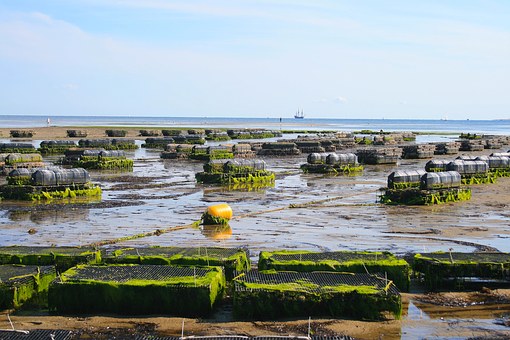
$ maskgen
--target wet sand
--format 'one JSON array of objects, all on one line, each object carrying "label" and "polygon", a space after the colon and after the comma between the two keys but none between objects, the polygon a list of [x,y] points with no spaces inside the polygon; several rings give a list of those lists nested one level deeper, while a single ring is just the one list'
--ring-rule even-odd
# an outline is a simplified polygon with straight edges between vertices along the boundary
[{"label": "wet sand", "polygon": [[[159,245],[249,247],[253,261],[261,250],[288,249],[331,250],[387,250],[402,255],[409,252],[426,252],[440,250],[469,251],[493,249],[510,253],[510,228],[508,208],[510,201],[510,178],[499,178],[497,184],[472,186],[473,195],[470,201],[423,207],[376,205],[378,189],[385,186],[387,175],[397,169],[423,169],[426,160],[402,160],[398,166],[366,166],[362,175],[354,177],[334,177],[306,174],[299,172],[299,165],[305,162],[305,156],[286,158],[265,158],[269,169],[278,173],[275,187],[254,191],[226,190],[221,187],[196,185],[193,175],[203,167],[201,162],[162,161],[157,150],[140,149],[127,154],[136,161],[132,173],[91,172],[92,180],[103,187],[102,202],[85,202],[78,204],[36,205],[2,202],[0,218],[1,234],[0,245],[83,245],[190,223],[197,220],[206,207],[212,203],[227,202],[232,205],[236,217],[231,222],[231,234],[220,235],[193,228],[186,228],[154,236],[118,243],[119,246],[138,246]],[[368,322],[345,320],[314,320],[324,335],[344,334],[363,339],[387,339],[414,338],[413,334],[463,337],[497,335],[502,332],[510,337],[510,328],[495,324],[500,315],[510,315],[510,307],[506,305],[443,307],[417,301],[415,294],[404,294],[404,317],[402,321]],[[80,329],[133,328],[136,323],[154,323],[160,335],[181,335],[182,318],[150,317],[133,318],[115,317],[64,317],[20,312],[11,317],[17,328],[51,328]],[[221,312],[213,320],[185,320],[186,334],[305,335],[308,320],[268,322],[234,322]],[[35,131],[34,140],[66,139],[66,129],[87,130],[88,138],[105,138],[105,128],[75,127],[30,128]],[[146,139],[138,136],[138,128],[128,128],[128,138]],[[0,329],[11,328],[4,316],[0,316]],[[0,129],[0,138],[8,138],[10,129]],[[507,151],[507,147],[501,150],[486,150],[477,154]],[[326,198],[331,200],[315,204],[309,202]],[[290,208],[297,204],[304,204],[299,208]],[[452,159],[456,156],[448,156],[441,159]]]}]

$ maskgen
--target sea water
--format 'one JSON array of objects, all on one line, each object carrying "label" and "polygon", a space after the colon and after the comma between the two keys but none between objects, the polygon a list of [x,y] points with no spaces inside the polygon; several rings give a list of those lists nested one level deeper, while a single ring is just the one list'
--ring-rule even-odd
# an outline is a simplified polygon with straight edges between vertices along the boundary
[{"label": "sea water", "polygon": [[303,119],[285,118],[252,118],[218,117],[155,117],[133,116],[40,116],[34,115],[0,115],[0,128],[14,128],[43,127],[48,125],[48,117],[52,126],[92,126],[175,127],[183,127],[216,128],[220,127],[235,128],[260,128],[280,130],[303,130],[314,131],[318,130],[351,131],[371,130],[376,131],[402,131],[425,132],[449,134],[464,133],[472,133],[506,135],[510,134],[510,120],[425,120],[403,119],[329,119],[307,118]]}]

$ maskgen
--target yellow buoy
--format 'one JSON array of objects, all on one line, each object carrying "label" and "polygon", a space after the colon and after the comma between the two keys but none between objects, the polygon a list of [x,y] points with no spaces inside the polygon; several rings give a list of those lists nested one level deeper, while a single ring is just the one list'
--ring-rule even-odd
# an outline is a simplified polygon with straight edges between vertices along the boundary
[{"label": "yellow buoy", "polygon": [[211,224],[228,224],[228,221],[232,218],[233,214],[232,208],[226,203],[222,203],[214,205],[208,207],[206,211],[202,216],[203,223],[204,225]]}]

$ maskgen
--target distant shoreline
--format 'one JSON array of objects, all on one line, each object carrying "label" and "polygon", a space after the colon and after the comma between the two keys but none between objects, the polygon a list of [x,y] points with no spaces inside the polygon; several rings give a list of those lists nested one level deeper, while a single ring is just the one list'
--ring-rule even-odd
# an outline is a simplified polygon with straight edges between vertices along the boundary
[{"label": "distant shoreline", "polygon": [[[126,130],[127,134],[124,138],[136,139],[141,140],[145,140],[148,136],[140,136],[140,130],[152,130],[157,131],[161,134],[161,130],[166,129],[180,129],[185,130],[198,128],[194,127],[165,127],[143,126],[120,126],[116,127],[108,126],[52,126],[48,127],[35,127],[13,128],[0,128],[0,139],[6,139],[19,140],[28,138],[10,138],[10,130],[28,130],[33,131],[33,135],[32,140],[50,140],[73,139],[83,139],[81,138],[71,138],[67,136],[67,130],[83,130],[87,132],[87,139],[94,139],[107,138],[105,131],[111,129]],[[285,134],[309,134],[329,132],[333,132],[333,130],[316,130],[318,129],[307,130],[306,126],[290,130],[280,130]],[[443,136],[459,135],[460,132],[445,131],[445,132],[432,131],[428,132],[424,131],[413,132],[418,135],[434,135]],[[223,127],[213,127],[216,129],[226,130],[229,128]],[[379,130],[371,130],[375,133]]]}]

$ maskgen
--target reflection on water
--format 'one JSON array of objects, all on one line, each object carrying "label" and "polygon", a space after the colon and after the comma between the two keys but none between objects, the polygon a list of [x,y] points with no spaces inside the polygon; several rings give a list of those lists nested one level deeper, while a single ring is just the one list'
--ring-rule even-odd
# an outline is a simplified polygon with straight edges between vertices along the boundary
[{"label": "reflection on water", "polygon": [[232,235],[232,228],[228,224],[226,225],[205,225],[201,226],[201,233],[208,238],[214,240],[224,240],[229,239]]},{"label": "reflection on water", "polygon": [[30,221],[36,224],[41,225],[51,224],[64,223],[79,221],[86,221],[89,216],[89,209],[74,209],[71,211],[65,211],[61,209],[54,209],[50,210],[40,210],[36,211],[16,210],[11,210],[7,212],[7,216],[10,221],[17,222]]},{"label": "reflection on water", "polygon": [[510,329],[501,322],[508,314],[510,310],[510,306],[506,305],[493,305],[462,307],[447,307],[421,303],[414,301],[410,301],[408,307],[407,314],[402,321],[401,339],[426,339],[430,338],[453,339],[458,339],[473,338],[482,335],[484,339],[495,338],[510,338]]}]

